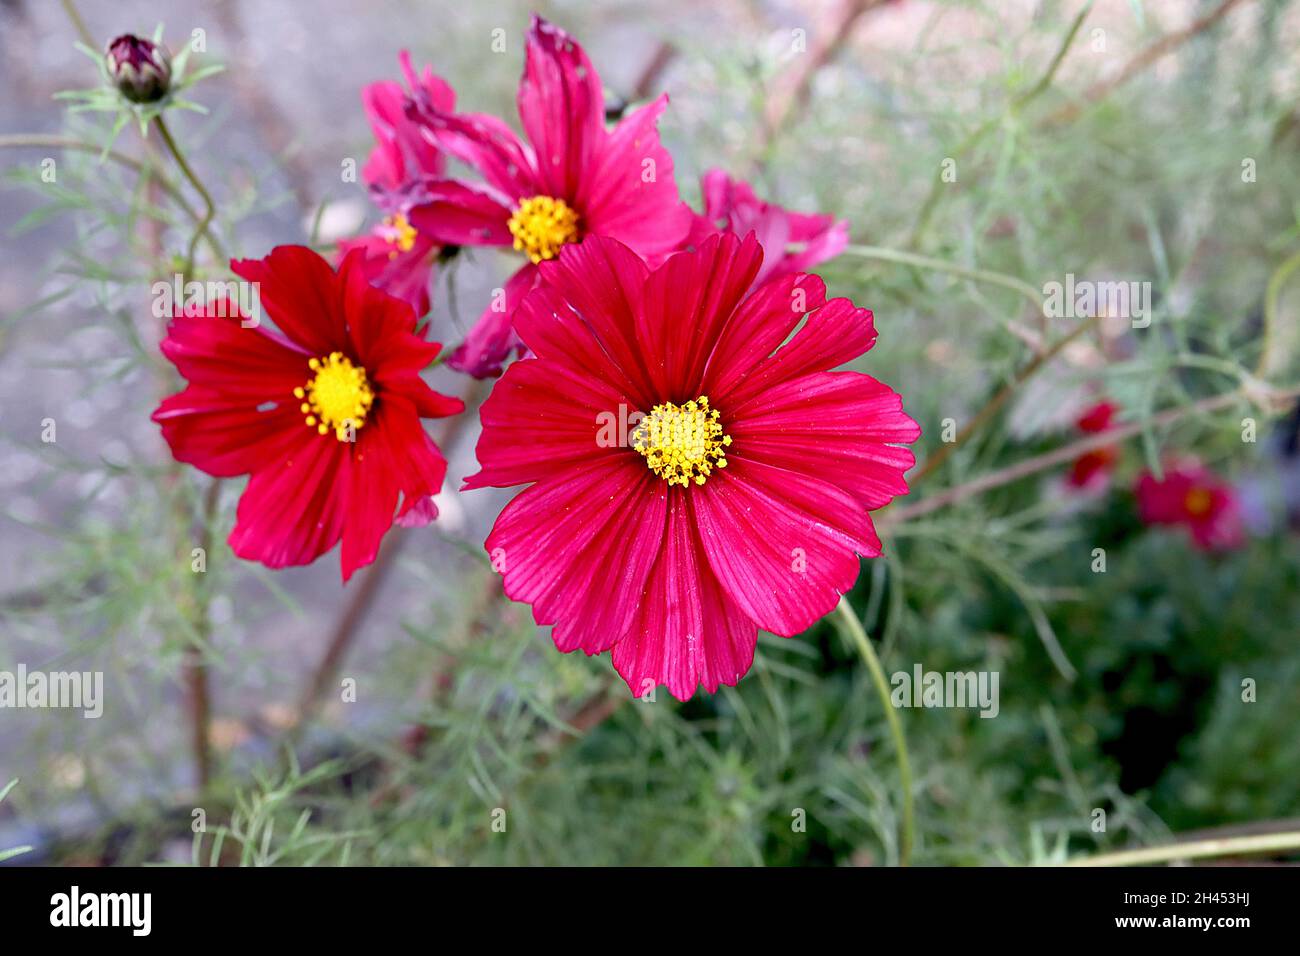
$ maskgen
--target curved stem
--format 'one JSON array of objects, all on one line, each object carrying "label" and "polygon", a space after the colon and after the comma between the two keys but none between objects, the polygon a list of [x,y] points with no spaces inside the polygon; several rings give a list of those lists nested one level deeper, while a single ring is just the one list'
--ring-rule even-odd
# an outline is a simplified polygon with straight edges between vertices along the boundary
[{"label": "curved stem", "polygon": [[1141,865],[1205,858],[1276,852],[1286,850],[1300,850],[1300,832],[1294,832],[1201,840],[1156,847],[1102,854],[1069,860],[1065,865],[1073,867],[1093,866],[1098,867]]},{"label": "curved stem", "polygon": [[1015,277],[991,271],[964,266],[943,260],[883,247],[858,245],[848,245],[843,253],[863,258],[897,263],[944,273],[979,282],[996,285],[1015,291],[1031,302],[1037,310],[1042,310],[1043,298],[1041,292],[1022,280]]},{"label": "curved stem", "polygon": [[899,865],[907,866],[910,860],[914,829],[914,805],[911,769],[905,737],[899,715],[891,703],[889,685],[882,667],[860,621],[848,601],[847,596],[842,596],[837,606],[841,631],[851,638],[867,667],[881,702],[890,731],[898,760],[902,803],[902,819],[899,838]]},{"label": "curved stem", "polygon": [[187,276],[192,271],[199,237],[207,232],[215,216],[215,205],[211,196],[185,158],[161,115],[154,120],[160,135],[176,163],[185,177],[200,195],[204,203],[205,211],[192,236],[187,249],[184,272]]}]

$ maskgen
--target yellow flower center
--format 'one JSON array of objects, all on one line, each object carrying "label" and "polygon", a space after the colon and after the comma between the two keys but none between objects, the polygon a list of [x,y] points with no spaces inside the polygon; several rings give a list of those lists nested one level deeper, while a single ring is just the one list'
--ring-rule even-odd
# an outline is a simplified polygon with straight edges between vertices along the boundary
[{"label": "yellow flower center", "polygon": [[338,441],[353,441],[357,430],[362,426],[374,400],[374,393],[368,383],[364,368],[355,365],[340,352],[333,352],[327,357],[310,359],[308,365],[315,375],[304,387],[294,388],[293,395],[302,402],[300,407],[308,426],[315,427],[320,435],[326,435],[332,428]]},{"label": "yellow flower center", "polygon": [[632,447],[645,458],[649,469],[672,485],[703,485],[713,469],[726,467],[726,450],[733,440],[723,433],[718,411],[710,408],[707,395],[679,406],[670,402],[657,405],[638,423],[631,436]]},{"label": "yellow flower center", "polygon": [[555,258],[564,244],[577,241],[579,215],[562,199],[539,195],[522,200],[508,222],[508,227],[514,239],[513,248],[524,253],[535,263]]},{"label": "yellow flower center", "polygon": [[387,228],[387,241],[397,247],[389,252],[389,259],[396,258],[399,252],[404,253],[409,252],[414,246],[418,232],[410,223],[404,214],[399,213],[385,218],[384,224]]},{"label": "yellow flower center", "polygon": [[1212,504],[1212,497],[1209,491],[1203,488],[1195,487],[1187,491],[1184,501],[1185,508],[1190,515],[1197,517],[1205,515],[1210,511]]}]

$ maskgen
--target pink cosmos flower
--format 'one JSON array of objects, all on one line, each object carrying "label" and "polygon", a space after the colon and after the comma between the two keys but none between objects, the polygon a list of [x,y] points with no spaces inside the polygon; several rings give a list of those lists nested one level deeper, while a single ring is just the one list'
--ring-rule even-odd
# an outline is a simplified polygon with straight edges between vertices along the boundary
[{"label": "pink cosmos flower", "polygon": [[756,238],[723,234],[706,238],[695,251],[677,253],[653,270],[627,245],[593,236],[539,267],[540,283],[517,312],[515,327],[532,356],[513,363],[481,409],[480,470],[464,487],[531,485],[505,506],[485,544],[510,598],[531,604],[538,625],[553,625],[552,637],[560,651],[612,652],[613,665],[638,696],[660,683],[679,699],[737,682],[752,664],[758,628],[786,636],[801,632],[830,610],[858,578],[859,556],[877,556],[881,548],[868,512],[909,491],[904,477],[919,428],[902,410],[899,394],[866,374],[832,370],[870,349],[876,337],[871,312],[843,299],[828,299],[818,276],[791,272],[752,290],[764,256]]},{"label": "pink cosmos flower", "polygon": [[846,220],[835,220],[833,216],[796,213],[759,199],[746,181],[733,179],[720,169],[711,169],[701,179],[704,214],[695,216],[685,245],[695,247],[711,234],[721,231],[743,236],[754,230],[764,250],[764,264],[755,281],[758,285],[772,277],[813,269],[817,265],[838,255],[848,244],[848,224]]},{"label": "pink cosmos flower", "polygon": [[679,200],[671,157],[659,142],[656,123],[667,102],[666,95],[631,113],[610,131],[604,127],[604,100],[600,78],[581,47],[565,32],[535,15],[528,33],[525,66],[518,93],[518,109],[527,141],[520,140],[504,122],[484,114],[455,114],[431,101],[409,101],[408,114],[422,124],[430,141],[479,171],[482,182],[446,181],[438,204],[415,209],[410,220],[417,231],[437,242],[458,245],[512,247],[523,262],[481,316],[464,343],[449,359],[448,365],[479,377],[498,375],[509,354],[521,348],[511,323],[519,304],[537,282],[538,264],[556,257],[563,247],[593,235],[615,238],[645,258],[661,257],[677,247],[689,228],[691,211]]},{"label": "pink cosmos flower", "polygon": [[153,415],[175,458],[218,478],[250,474],[228,542],[238,556],[275,568],[309,563],[341,542],[342,580],[372,560],[395,518],[405,524],[426,522],[437,515],[431,498],[440,490],[447,464],[420,420],[463,412],[462,401],[433,392],[419,375],[441,349],[415,333],[416,319],[409,305],[371,286],[362,275],[359,253],[347,256],[336,273],[316,252],[300,246],[280,246],[262,260],[235,260],[230,267],[242,279],[259,284],[260,303],[280,332],[248,325],[235,303],[224,300],[176,314],[160,347],[188,383],[184,390],[165,399]]},{"label": "pink cosmos flower", "polygon": [[1245,538],[1237,495],[1231,486],[1192,458],[1169,462],[1165,467],[1163,481],[1147,470],[1139,478],[1135,488],[1140,517],[1146,523],[1156,525],[1183,525],[1187,527],[1195,544],[1203,550],[1212,551],[1233,549],[1242,546]]},{"label": "pink cosmos flower", "polygon": [[[1068,480],[1070,485],[1078,489],[1095,488],[1105,484],[1107,478],[1119,460],[1119,448],[1112,445],[1084,453],[1073,462]],[[1113,419],[1120,407],[1111,401],[1101,401],[1085,409],[1076,420],[1076,426],[1083,434],[1095,434],[1104,432],[1114,427]]]},{"label": "pink cosmos flower", "polygon": [[362,99],[376,143],[361,172],[376,205],[388,215],[368,234],[338,243],[341,256],[358,249],[362,252],[359,266],[370,283],[410,303],[420,317],[430,309],[429,289],[440,244],[417,232],[411,223],[413,209],[434,199],[429,185],[445,176],[445,155],[425,137],[419,125],[406,117],[408,99],[438,110],[452,111],[456,102],[453,89],[427,67],[417,76],[407,50],[399,54],[400,66],[410,92],[394,80],[372,83],[363,90]]}]

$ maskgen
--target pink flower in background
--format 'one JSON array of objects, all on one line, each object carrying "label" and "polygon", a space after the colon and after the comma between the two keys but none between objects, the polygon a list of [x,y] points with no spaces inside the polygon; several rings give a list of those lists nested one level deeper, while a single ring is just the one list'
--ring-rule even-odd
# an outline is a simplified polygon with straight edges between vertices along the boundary
[{"label": "pink flower in background", "polygon": [[1135,488],[1140,517],[1146,523],[1156,525],[1183,525],[1188,528],[1195,544],[1203,550],[1226,550],[1240,547],[1244,542],[1244,531],[1237,496],[1232,486],[1194,460],[1184,459],[1165,465],[1163,480],[1147,470],[1139,478]]},{"label": "pink flower in background", "polygon": [[529,484],[501,512],[485,545],[511,599],[531,604],[538,625],[553,625],[553,641],[564,652],[611,653],[614,666],[637,696],[662,683],[679,699],[737,682],[752,664],[758,628],[789,637],[804,630],[833,608],[859,575],[859,556],[877,556],[881,548],[868,512],[909,491],[903,474],[915,461],[907,447],[920,433],[893,390],[863,373],[833,370],[870,349],[876,338],[871,312],[843,299],[826,300],[824,282],[813,274],[789,273],[755,289],[764,254],[756,239],[721,233],[651,269],[634,251],[615,241],[592,236],[539,267],[540,283],[519,308],[515,327],[532,356],[513,363],[480,410],[483,428],[477,451],[481,469],[464,488]]},{"label": "pink flower in background", "polygon": [[484,311],[464,343],[449,359],[450,366],[479,377],[499,375],[504,361],[522,346],[511,324],[517,306],[537,282],[538,264],[556,257],[562,248],[593,235],[615,238],[644,258],[659,257],[677,248],[690,226],[690,211],[678,198],[671,157],[660,143],[655,125],[668,100],[665,95],[633,112],[611,130],[605,130],[603,85],[582,48],[565,32],[534,15],[527,39],[526,60],[517,100],[526,142],[495,116],[452,113],[429,98],[408,100],[408,114],[422,125],[431,142],[478,170],[483,181],[443,183],[438,204],[413,209],[410,222],[422,234],[444,244],[512,247],[525,260]]},{"label": "pink flower in background", "polygon": [[419,317],[430,311],[429,289],[441,244],[417,232],[411,222],[413,209],[433,200],[429,185],[443,177],[446,164],[444,154],[424,136],[419,125],[406,117],[407,100],[427,105],[431,109],[452,111],[456,102],[453,89],[427,67],[417,76],[407,50],[399,54],[400,66],[410,92],[395,80],[372,83],[363,90],[362,99],[376,143],[361,172],[377,206],[386,213],[385,219],[365,235],[338,243],[341,257],[354,250],[361,250],[360,268],[370,283],[411,304]]},{"label": "pink flower in background", "polygon": [[[1068,480],[1070,485],[1076,488],[1095,488],[1105,483],[1119,459],[1119,448],[1112,445],[1086,452],[1073,462]],[[1085,434],[1095,434],[1107,431],[1114,427],[1114,417],[1120,407],[1111,401],[1101,401],[1087,408],[1076,420],[1076,429]]]},{"label": "pink flower in background", "polygon": [[747,182],[733,179],[720,169],[712,169],[704,174],[701,181],[704,214],[695,216],[685,244],[694,247],[713,233],[730,232],[742,237],[754,230],[764,250],[764,264],[755,282],[759,284],[775,276],[809,270],[841,253],[848,243],[848,222],[832,216],[796,213],[759,199]]},{"label": "pink flower in background", "polygon": [[367,184],[384,193],[405,194],[422,180],[441,178],[445,171],[445,158],[440,150],[424,136],[419,124],[408,118],[406,109],[408,99],[430,109],[451,112],[455,106],[455,91],[427,66],[421,74],[415,74],[408,50],[399,53],[400,66],[410,92],[396,81],[387,80],[370,84],[363,90],[362,99],[376,142],[362,170],[363,177]]},{"label": "pink flower in background", "polygon": [[411,305],[417,316],[424,316],[431,308],[430,287],[437,257],[443,247],[415,231],[405,213],[399,212],[387,217],[367,234],[351,239],[341,240],[338,244],[340,260],[355,250],[359,252],[357,266],[371,284]]}]

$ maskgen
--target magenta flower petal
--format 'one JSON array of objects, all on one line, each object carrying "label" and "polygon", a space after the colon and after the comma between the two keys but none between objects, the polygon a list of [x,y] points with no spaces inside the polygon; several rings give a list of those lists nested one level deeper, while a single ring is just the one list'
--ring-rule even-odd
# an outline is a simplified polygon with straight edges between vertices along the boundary
[{"label": "magenta flower petal", "polygon": [[349,513],[345,497],[335,493],[335,489],[350,487],[351,456],[338,454],[328,435],[322,440],[310,430],[299,427],[294,430],[297,438],[284,455],[281,466],[254,472],[238,504],[236,524],[227,540],[237,556],[275,568],[311,563],[338,543]]},{"label": "magenta flower petal", "polygon": [[887,386],[866,375],[850,372],[824,372],[783,382],[763,392],[762,408],[741,417],[730,433],[747,458],[784,469],[801,472],[811,470],[813,476],[832,470],[837,484],[854,494],[863,508],[874,510],[909,492],[903,473],[915,465],[914,452],[899,445],[913,442],[920,436],[919,426],[903,412],[901,397]]},{"label": "magenta flower petal", "polygon": [[486,114],[455,114],[416,108],[407,105],[414,119],[421,124],[428,136],[449,154],[474,168],[483,176],[486,185],[501,203],[511,207],[519,199],[542,192],[532,150],[500,119]]},{"label": "magenta flower petal", "polygon": [[[559,260],[542,264],[540,271],[544,281],[581,316],[612,361],[631,385],[631,398],[645,406],[654,392],[649,360],[638,341],[637,328],[641,291],[650,273],[643,260],[622,243],[593,238],[567,250]],[[543,345],[535,340],[544,324],[544,317],[523,328],[540,330],[525,337],[524,342],[538,351]]]},{"label": "magenta flower petal", "polygon": [[741,244],[714,236],[705,241],[695,255],[674,255],[650,275],[642,291],[636,327],[639,348],[647,355],[656,356],[658,360],[647,363],[656,395],[675,394],[683,401],[700,395],[706,364],[761,267],[763,251],[751,235]]},{"label": "magenta flower petal", "polygon": [[[539,268],[538,286],[518,309],[517,329],[534,356],[510,366],[481,410],[480,471],[466,487],[535,483],[512,500],[486,541],[510,597],[532,604],[537,623],[553,625],[557,647],[595,653],[612,647],[615,667],[637,695],[662,682],[678,698],[738,681],[752,661],[757,628],[791,636],[828,612],[857,579],[860,558],[881,552],[868,511],[907,491],[902,472],[915,461],[905,444],[920,434],[892,390],[864,374],[828,370],[868,349],[876,337],[870,312],[842,300],[827,301],[818,278],[800,274],[749,291],[763,259],[757,240],[728,234],[707,238],[698,250],[675,254],[653,271],[628,248],[609,238],[590,237]],[[618,422],[618,439],[610,441],[610,418]]]},{"label": "magenta flower petal", "polygon": [[471,246],[510,245],[513,240],[506,223],[511,212],[491,195],[480,188],[453,180],[439,180],[426,185],[422,195],[422,203],[411,210],[410,221],[420,237],[443,244]]},{"label": "magenta flower petal", "polygon": [[683,494],[672,493],[664,542],[647,582],[637,621],[626,637],[613,645],[612,664],[638,697],[661,683],[679,700],[687,700],[700,685],[711,694],[722,684],[734,686],[752,664],[757,640],[757,626],[724,592],[710,569]]},{"label": "magenta flower petal", "polygon": [[[611,647],[629,629],[663,534],[667,498],[666,489],[651,474],[624,456],[606,456],[588,466],[537,484],[524,491],[504,508],[486,542],[488,553],[503,575],[507,596],[533,605],[533,616],[539,625],[556,625],[552,636],[560,650],[598,653]],[[589,507],[592,486],[601,488],[602,507]]]},{"label": "magenta flower petal", "polygon": [[756,282],[761,283],[779,275],[808,270],[838,255],[848,244],[848,223],[828,215],[813,215],[797,213],[759,199],[748,182],[733,179],[723,170],[711,169],[702,176],[701,186],[705,209],[703,215],[695,216],[686,243],[693,247],[715,232],[731,232],[742,236],[752,231],[756,233],[765,253],[764,267]]},{"label": "magenta flower petal", "polygon": [[860,568],[856,554],[871,558],[880,554],[880,544],[868,515],[848,492],[831,483],[807,474],[797,474],[743,458],[730,458],[724,481],[710,482],[690,501],[709,562],[727,595],[760,627],[785,637],[802,632],[835,607],[841,595],[852,588]]},{"label": "magenta flower petal", "polygon": [[535,151],[541,193],[559,197],[576,197],[604,139],[604,97],[600,79],[583,49],[562,30],[534,14],[527,36],[525,66],[518,93],[518,110],[525,132]]},{"label": "magenta flower petal", "polygon": [[382,81],[368,85],[362,92],[363,105],[370,121],[376,144],[362,170],[364,180],[370,185],[386,191],[401,191],[416,177],[441,175],[445,166],[442,152],[422,134],[421,126],[407,117],[406,104],[412,95],[429,104],[431,108],[447,112],[454,110],[455,94],[451,87],[428,68],[419,76],[415,74],[407,50],[398,56],[411,93],[394,81]]},{"label": "magenta flower petal", "polygon": [[[637,257],[656,263],[680,245],[691,225],[691,212],[678,198],[672,159],[659,141],[656,125],[667,101],[664,97],[631,113],[613,131],[605,131],[602,83],[584,51],[566,32],[535,16],[528,35],[525,65],[517,98],[526,143],[499,120],[486,116],[457,114],[409,101],[406,115],[421,125],[428,140],[477,170],[484,182],[468,188],[478,194],[471,205],[469,195],[434,197],[436,208],[418,213],[419,227],[440,241],[462,245],[510,245],[532,265],[543,264],[592,237],[617,238]],[[465,346],[453,356],[452,366],[479,377],[496,375],[518,343],[506,327],[521,299],[507,296],[509,311],[503,316],[495,308],[484,312]]]},{"label": "magenta flower petal", "polygon": [[629,113],[610,133],[581,182],[577,200],[578,207],[586,211],[585,221],[588,232],[617,239],[652,261],[677,248],[692,225],[692,212],[679,198],[671,154],[661,145],[656,123],[669,102],[666,94],[654,101]]},{"label": "magenta flower petal", "polygon": [[417,315],[425,315],[431,307],[429,288],[434,271],[434,263],[440,247],[422,235],[415,238],[409,250],[396,249],[384,226],[382,224],[369,234],[340,241],[338,245],[340,254],[345,258],[351,253],[360,252],[359,267],[370,284],[408,303]]},{"label": "magenta flower petal", "polygon": [[464,341],[450,356],[447,363],[452,368],[479,378],[494,377],[501,374],[502,366],[512,352],[522,355],[523,347],[513,328],[512,317],[523,298],[535,285],[538,273],[534,266],[527,264],[510,277],[503,288],[494,291],[492,299]]}]

